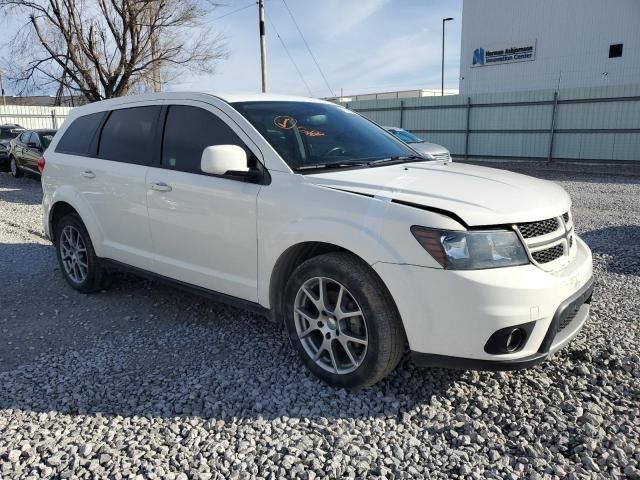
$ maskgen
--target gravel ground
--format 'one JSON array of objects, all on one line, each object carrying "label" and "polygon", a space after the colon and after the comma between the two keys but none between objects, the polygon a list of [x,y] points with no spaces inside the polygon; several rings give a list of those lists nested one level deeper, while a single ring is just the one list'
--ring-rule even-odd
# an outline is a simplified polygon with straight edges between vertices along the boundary
[{"label": "gravel ground", "polygon": [[557,179],[572,195],[577,228],[594,251],[597,286],[591,320],[570,346],[542,365],[525,371],[485,373],[416,368],[407,362],[377,386],[355,394],[330,388],[306,373],[281,332],[258,316],[130,276],[118,275],[112,289],[88,297],[75,292],[62,281],[51,245],[42,237],[40,221],[40,184],[33,178],[15,179],[0,173],[0,478],[250,478],[254,477],[449,478],[640,478],[640,343],[638,337],[640,310],[640,178],[560,175]]}]

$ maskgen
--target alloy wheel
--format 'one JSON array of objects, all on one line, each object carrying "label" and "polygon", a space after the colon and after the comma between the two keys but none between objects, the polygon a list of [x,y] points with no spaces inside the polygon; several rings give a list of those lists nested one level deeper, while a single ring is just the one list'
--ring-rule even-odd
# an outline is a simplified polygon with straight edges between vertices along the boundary
[{"label": "alloy wheel", "polygon": [[74,283],[81,284],[86,280],[88,273],[88,259],[86,246],[79,230],[71,225],[66,225],[63,229],[60,238],[60,250],[63,266],[67,275]]},{"label": "alloy wheel", "polygon": [[365,316],[357,301],[345,286],[335,280],[324,277],[315,277],[306,281],[299,289],[295,297],[294,320],[297,334],[305,351],[316,364],[327,371],[336,374],[348,374],[357,369],[362,363],[366,355],[369,340]]}]

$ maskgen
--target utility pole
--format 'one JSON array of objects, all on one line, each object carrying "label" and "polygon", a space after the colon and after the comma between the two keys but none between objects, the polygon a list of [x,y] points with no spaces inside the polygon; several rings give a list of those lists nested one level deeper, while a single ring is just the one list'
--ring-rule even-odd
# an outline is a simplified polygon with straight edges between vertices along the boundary
[{"label": "utility pole", "polygon": [[267,74],[266,55],[265,32],[265,25],[264,18],[265,20],[264,9],[264,0],[258,0],[259,12],[259,23],[260,39],[261,61],[261,68],[262,90],[263,93],[266,93],[267,89]]},{"label": "utility pole", "polygon": [[6,98],[4,89],[3,76],[3,72],[4,71],[0,70],[0,90],[3,102],[3,106],[7,107],[6,106]]},{"label": "utility pole", "polygon": [[[100,82],[99,68],[97,64],[94,71],[95,79],[95,83],[98,95],[102,95],[102,92]],[[91,44],[93,49],[97,52],[97,47],[95,41],[95,25],[91,25],[90,30]]]},{"label": "utility pole", "polygon": [[445,22],[453,20],[452,16],[447,18],[443,18],[442,21],[442,52],[441,75],[441,96],[445,95],[444,94],[444,63],[445,41]]}]

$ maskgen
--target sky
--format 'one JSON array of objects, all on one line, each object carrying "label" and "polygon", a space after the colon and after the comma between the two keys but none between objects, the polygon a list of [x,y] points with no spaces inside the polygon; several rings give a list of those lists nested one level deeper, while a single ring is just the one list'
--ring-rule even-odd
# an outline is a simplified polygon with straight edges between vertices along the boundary
[{"label": "sky", "polygon": [[[270,92],[319,97],[339,95],[342,89],[344,95],[424,88],[440,89],[442,17],[455,17],[446,26],[445,87],[458,89],[462,0],[290,0],[286,1],[327,79],[328,87],[316,67],[282,0],[265,0],[266,13],[268,88]],[[250,0],[225,0],[211,15],[212,30],[225,36],[229,57],[219,63],[213,75],[183,74],[167,86],[167,90],[201,90],[225,92],[260,92],[260,59],[257,5]],[[13,30],[19,19],[0,20],[0,31]],[[302,74],[303,81],[284,49],[276,31],[286,46]],[[6,50],[0,49],[0,58],[6,57]]]}]

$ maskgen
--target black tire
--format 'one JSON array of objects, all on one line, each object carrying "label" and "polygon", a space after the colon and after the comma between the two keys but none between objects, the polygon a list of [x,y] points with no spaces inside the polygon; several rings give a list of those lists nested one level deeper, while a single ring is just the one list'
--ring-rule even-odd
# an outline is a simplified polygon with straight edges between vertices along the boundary
[{"label": "black tire", "polygon": [[17,161],[14,156],[10,156],[9,160],[11,173],[14,178],[19,178],[23,176],[23,173],[19,166],[18,167]]},{"label": "black tire", "polygon": [[[108,284],[108,272],[100,264],[99,259],[96,255],[89,235],[80,217],[74,212],[63,217],[55,226],[56,251],[58,260],[62,274],[69,285],[78,291],[84,293],[92,293],[104,289]],[[79,282],[75,281],[66,270],[62,257],[63,243],[62,237],[64,229],[68,226],[76,230],[81,238],[86,250],[86,264],[87,266],[85,278]]]},{"label": "black tire", "polygon": [[[398,311],[392,298],[382,281],[369,265],[354,255],[340,252],[326,254],[311,258],[299,266],[294,272],[287,283],[284,295],[284,324],[292,344],[304,363],[315,375],[332,386],[356,390],[370,386],[378,382],[395,369],[404,354],[406,343],[406,337]],[[358,321],[364,320],[368,343],[365,350],[361,350],[360,363],[352,372],[345,368],[345,373],[332,373],[317,363],[306,350],[296,328],[296,322],[304,322],[311,328],[311,321],[296,319],[295,315],[296,301],[301,287],[321,277],[327,282],[342,285],[363,314]],[[340,322],[345,320],[338,320],[336,331],[328,342],[334,350],[331,355],[332,366],[336,366],[335,359],[341,350],[345,359],[346,352],[338,340],[341,331]],[[325,334],[314,330],[318,342],[324,342]],[[326,363],[329,352],[325,349],[324,357]],[[334,319],[336,307],[333,313],[327,314]],[[324,287],[328,297],[330,287]],[[318,320],[317,325],[325,326]],[[316,353],[323,349],[317,348]]]}]

